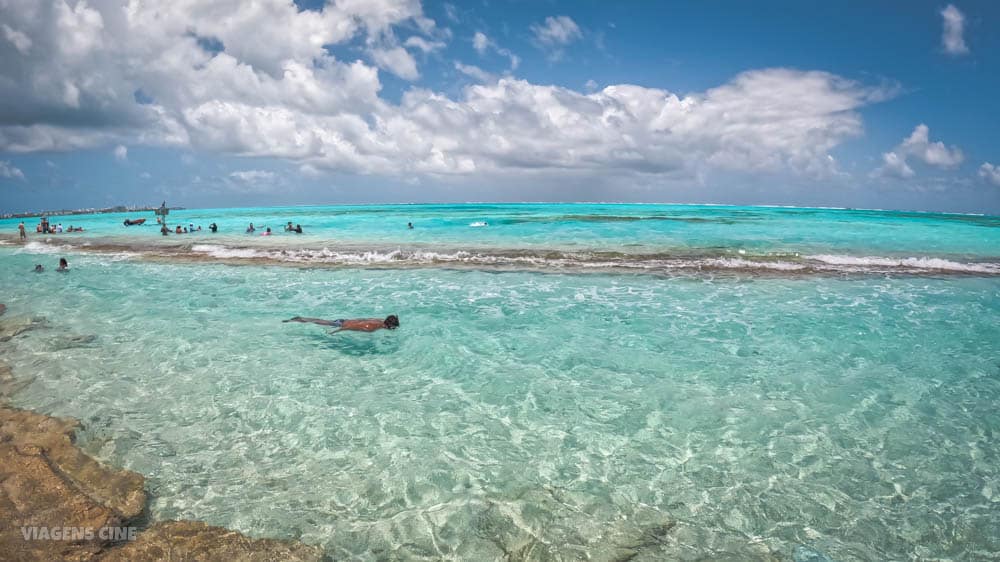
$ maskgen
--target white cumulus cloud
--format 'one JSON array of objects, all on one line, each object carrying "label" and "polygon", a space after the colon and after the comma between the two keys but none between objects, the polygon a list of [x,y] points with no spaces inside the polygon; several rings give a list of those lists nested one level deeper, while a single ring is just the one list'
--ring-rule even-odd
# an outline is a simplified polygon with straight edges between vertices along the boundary
[{"label": "white cumulus cloud", "polygon": [[544,24],[534,24],[530,26],[536,46],[548,51],[548,58],[552,61],[557,61],[563,58],[566,46],[581,38],[583,34],[578,25],[569,16],[550,16],[545,19]]},{"label": "white cumulus cloud", "polygon": [[481,54],[485,54],[485,53],[492,43],[489,39],[484,33],[477,31],[473,37],[473,46],[476,51]]},{"label": "white cumulus cloud", "polygon": [[22,171],[18,168],[14,166],[8,161],[0,161],[0,177],[14,179],[24,179],[25,177]]},{"label": "white cumulus cloud", "polygon": [[115,159],[121,162],[127,160],[127,156],[128,152],[127,147],[119,145],[114,148],[113,153]]},{"label": "white cumulus cloud", "polygon": [[474,48],[482,57],[491,51],[509,59],[510,63],[510,71],[516,70],[520,63],[520,58],[509,49],[499,46],[495,42],[482,32],[478,31],[474,34],[472,42]]},{"label": "white cumulus cloud", "polygon": [[906,139],[891,151],[883,154],[883,166],[875,171],[875,175],[891,176],[905,178],[915,176],[914,170],[909,166],[907,161],[910,157],[918,159],[928,165],[940,168],[952,168],[960,164],[965,159],[962,151],[956,146],[947,147],[942,141],[931,142],[929,138],[929,128],[924,124],[919,124]]},{"label": "white cumulus cloud", "polygon": [[942,46],[946,53],[954,55],[968,54],[969,50],[964,39],[964,30],[965,16],[955,5],[950,4],[940,12],[943,20]]},{"label": "white cumulus cloud", "polygon": [[[829,152],[863,130],[859,109],[892,95],[892,88],[872,87],[826,72],[771,68],[741,73],[708,90],[683,94],[630,84],[575,89],[532,83],[509,75],[499,78],[477,66],[456,63],[455,69],[481,82],[449,94],[410,85],[397,102],[381,96],[380,66],[408,80],[420,76],[411,52],[424,51],[417,40],[396,44],[394,32],[416,30],[432,49],[441,36],[416,0],[343,0],[301,12],[289,0],[215,1],[177,0],[169,3],[80,1],[73,8],[35,0],[1,0],[0,20],[32,41],[28,54],[0,57],[0,152],[27,152],[122,146],[170,146],[184,151],[284,159],[309,173],[331,171],[411,178],[424,175],[572,173],[610,176],[659,174],[698,180],[715,171],[749,174],[778,172],[819,176],[837,173]],[[553,17],[542,36],[554,46],[570,43],[582,33],[577,26]],[[361,41],[358,60],[337,58],[325,47]],[[235,186],[268,179],[250,170],[223,177]],[[485,53],[509,57],[514,70],[518,59],[482,34]],[[922,158],[946,160],[929,141]]]},{"label": "white cumulus cloud", "polygon": [[882,154],[883,166],[875,174],[902,178],[914,177],[915,173],[911,167],[907,163],[905,157],[895,152],[888,152]]},{"label": "white cumulus cloud", "polygon": [[389,71],[403,79],[412,81],[419,78],[419,74],[416,61],[404,47],[393,47],[391,48],[377,48],[372,51],[373,58],[377,65]]},{"label": "white cumulus cloud", "polygon": [[1000,167],[992,164],[988,162],[984,162],[979,169],[979,177],[996,186],[1000,186]]},{"label": "white cumulus cloud", "polygon": [[404,46],[414,48],[426,54],[439,50],[445,47],[447,45],[442,41],[438,41],[428,40],[418,36],[411,36],[404,42]]},{"label": "white cumulus cloud", "polygon": [[456,61],[454,64],[456,70],[480,82],[493,82],[497,80],[496,76],[473,65],[466,65]]},{"label": "white cumulus cloud", "polygon": [[269,182],[273,182],[277,177],[275,173],[263,170],[244,170],[240,171],[230,172],[229,177],[238,181],[250,184],[256,184]]},{"label": "white cumulus cloud", "polygon": [[546,17],[543,24],[533,24],[530,28],[537,41],[543,45],[558,46],[566,45],[582,37],[582,32],[577,24],[570,17],[563,15]]},{"label": "white cumulus cloud", "polygon": [[2,30],[4,38],[15,46],[15,47],[22,55],[27,54],[32,45],[32,41],[28,36],[21,32],[12,28],[6,24],[0,25],[0,30]]}]

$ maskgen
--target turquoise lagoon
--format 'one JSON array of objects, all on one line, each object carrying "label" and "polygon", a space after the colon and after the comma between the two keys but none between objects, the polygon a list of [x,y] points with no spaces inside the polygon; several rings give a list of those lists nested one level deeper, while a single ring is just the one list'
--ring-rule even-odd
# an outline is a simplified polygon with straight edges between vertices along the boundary
[{"label": "turquoise lagoon", "polygon": [[[194,518],[260,536],[294,538],[324,547],[334,559],[637,559],[749,558],[767,548],[786,558],[801,544],[840,560],[996,560],[1000,547],[1000,218],[814,209],[614,205],[461,205],[201,210],[172,212],[172,223],[219,224],[223,232],[161,237],[154,226],[124,228],[120,216],[58,217],[54,222],[85,226],[83,234],[32,237],[24,247],[9,237],[16,220],[1,223],[0,278],[8,319],[23,315],[45,318],[42,326],[0,345],[0,352],[21,382],[11,399],[16,405],[83,420],[80,444],[96,457],[147,475],[152,518]],[[319,326],[281,323],[294,314],[335,318],[398,313],[402,326],[395,332],[329,335]],[[249,221],[275,229],[271,238],[243,234]],[[306,235],[280,232],[288,219],[303,225]],[[71,273],[53,272],[58,256],[69,258]],[[34,263],[46,263],[47,273],[30,273]]]}]

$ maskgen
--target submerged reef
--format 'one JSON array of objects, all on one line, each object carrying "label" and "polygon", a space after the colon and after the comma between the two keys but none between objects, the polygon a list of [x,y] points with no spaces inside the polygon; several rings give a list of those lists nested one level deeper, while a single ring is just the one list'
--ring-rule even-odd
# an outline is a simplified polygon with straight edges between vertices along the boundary
[{"label": "submerged reef", "polygon": [[[0,404],[0,523],[0,551],[6,559],[22,561],[74,560],[78,561],[215,560],[259,560],[316,561],[324,559],[320,549],[292,541],[253,539],[234,531],[193,521],[167,521],[144,525],[147,496],[142,475],[131,471],[109,467],[86,454],[74,444],[74,434],[80,426],[78,421],[48,416]],[[15,383],[9,367],[0,362],[0,391]],[[127,542],[115,541],[114,533],[100,530],[135,528]]]}]

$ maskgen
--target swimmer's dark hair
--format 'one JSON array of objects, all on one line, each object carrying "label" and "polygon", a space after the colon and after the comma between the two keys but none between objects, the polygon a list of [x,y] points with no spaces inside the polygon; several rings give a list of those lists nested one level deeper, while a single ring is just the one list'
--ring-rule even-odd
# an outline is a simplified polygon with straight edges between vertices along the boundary
[{"label": "swimmer's dark hair", "polygon": [[384,321],[384,325],[389,329],[395,329],[399,327],[399,321],[397,315],[388,315]]}]

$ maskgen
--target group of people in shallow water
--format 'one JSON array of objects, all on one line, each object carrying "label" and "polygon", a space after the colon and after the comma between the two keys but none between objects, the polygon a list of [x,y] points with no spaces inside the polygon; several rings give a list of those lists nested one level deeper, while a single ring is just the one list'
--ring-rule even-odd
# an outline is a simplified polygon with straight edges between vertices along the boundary
[{"label": "group of people in shallow water", "polygon": [[[60,258],[58,266],[56,271],[63,272],[68,272],[69,270],[68,261],[64,258]],[[34,268],[34,273],[40,273],[45,271],[44,265],[40,264],[36,264]]]},{"label": "group of people in shallow water", "polygon": [[[84,228],[69,226],[65,231],[60,223],[55,226],[51,226],[47,218],[42,217],[36,228],[36,233],[53,234],[68,232],[83,232]],[[172,231],[159,217],[157,221],[161,226],[160,231],[163,236],[171,234],[183,234],[194,233],[203,231],[201,225],[196,226],[191,222],[186,228],[178,224]],[[284,228],[284,232],[292,232],[298,234],[303,234],[302,225],[288,221]],[[22,241],[27,239],[26,227],[22,221],[19,225],[19,236]],[[123,223],[127,226],[142,224],[145,220],[135,221],[127,220]],[[247,234],[254,234],[257,229],[251,222],[246,230]],[[214,222],[209,225],[208,230],[213,233],[218,232],[218,225]],[[266,227],[260,236],[270,236],[272,232],[270,227]],[[414,229],[412,222],[408,222],[407,229]]]},{"label": "group of people in shallow water", "polygon": [[[292,221],[288,221],[284,228],[284,232],[294,232],[292,233],[302,234],[303,230],[300,224],[293,225]],[[250,223],[245,232],[248,234],[254,234],[257,230],[254,224]],[[270,227],[265,227],[265,230],[259,235],[264,236],[268,236],[272,235],[272,231]]]},{"label": "group of people in shallow water", "polygon": [[[36,233],[47,234],[60,234],[65,232],[69,233],[78,232],[82,232],[85,230],[81,227],[73,227],[72,225],[64,229],[61,222],[54,226],[50,225],[49,221],[43,217],[36,227]],[[27,231],[24,222],[22,222],[18,225],[19,237],[21,241],[26,240],[27,236]]]},{"label": "group of people in shallow water", "polygon": [[[161,223],[161,228],[160,230],[162,235],[166,236],[172,233],[175,234],[184,234],[201,232],[202,228],[201,225],[196,226],[190,222],[188,227],[183,227],[179,224],[172,232],[165,223]],[[209,225],[209,231],[215,234],[218,230],[218,225],[214,222]]]}]

